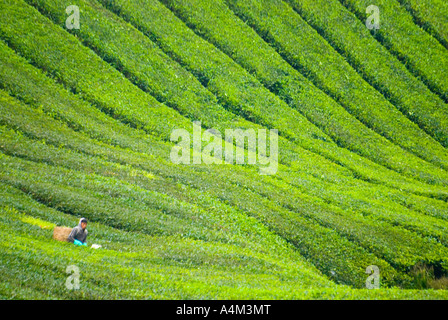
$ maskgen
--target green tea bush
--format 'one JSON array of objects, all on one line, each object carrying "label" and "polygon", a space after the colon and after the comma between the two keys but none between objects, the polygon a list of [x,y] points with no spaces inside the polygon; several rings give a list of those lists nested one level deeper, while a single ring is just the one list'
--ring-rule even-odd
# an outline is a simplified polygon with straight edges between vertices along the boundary
[{"label": "green tea bush", "polygon": [[360,20],[343,6],[338,0],[322,1],[302,1],[288,0],[289,5],[334,48],[345,58],[370,85],[380,92],[406,116],[414,122],[423,130],[431,135],[443,145],[447,147],[447,106],[442,99],[428,89],[423,82],[413,76],[401,62],[374,38],[370,36],[370,31],[366,28],[365,20]]},{"label": "green tea bush", "polygon": [[[221,100],[230,98],[230,93],[237,94],[243,98],[233,98],[231,102],[240,105],[249,99],[243,97],[248,95],[251,88],[258,88],[258,84],[249,86],[245,85],[240,88],[236,84],[240,82],[237,76],[241,74],[242,79],[249,79],[256,84],[257,80],[246,73],[237,65],[213,46],[196,35],[159,2],[155,1],[149,3],[128,1],[130,2],[115,1],[111,2],[106,0],[102,2],[106,7],[115,12],[133,24],[161,47],[169,56],[178,61],[198,78],[208,79],[206,82],[207,88],[217,96],[222,105],[228,105]],[[355,171],[356,176],[371,181],[383,183],[401,188],[409,182],[403,181],[404,177],[353,153],[341,148],[336,148],[330,143],[324,142],[320,139],[314,139],[309,143],[304,140],[299,140],[305,147],[349,168]],[[257,94],[251,95],[251,108],[256,101],[268,101],[262,91],[258,90]],[[300,132],[307,134],[307,130],[305,130],[296,124],[294,125],[301,128]],[[402,180],[398,187],[396,179]],[[233,78],[228,81],[229,75]],[[230,71],[224,73],[224,69]]]},{"label": "green tea bush", "polygon": [[446,2],[439,0],[424,0],[420,1],[412,0],[398,0],[402,6],[404,6],[408,12],[412,14],[415,22],[433,36],[443,45],[448,49],[448,6]]},{"label": "green tea bush", "polygon": [[[446,150],[417,126],[408,119],[358,74],[356,69],[352,68],[338,52],[333,48],[290,7],[286,3],[265,1],[226,1],[235,13],[256,30],[258,34],[274,47],[284,59],[297,69],[308,75],[317,86],[332,97],[365,124],[390,140],[422,158],[445,168]],[[448,119],[448,107],[441,100],[431,110],[438,110],[438,117],[425,110],[426,103],[419,107],[431,121],[433,133],[435,128],[447,129],[439,122]],[[366,54],[366,48],[363,48],[363,61],[371,59]],[[399,96],[407,97],[409,91],[407,87]],[[416,101],[408,100],[407,105],[416,106]]]},{"label": "green tea bush", "polygon": [[[412,271],[420,262],[437,267],[437,273],[448,271],[446,187],[442,184],[430,185],[395,172],[342,148],[298,112],[282,120],[280,115],[294,110],[265,87],[255,69],[250,72],[195,34],[160,3],[154,2],[151,9],[130,13],[126,9],[139,4],[137,0],[127,3],[102,1],[105,7],[94,1],[86,0],[80,3],[85,29],[68,32],[64,30],[64,1],[29,0],[0,5],[2,15],[9,23],[0,27],[0,179],[0,297],[24,299],[273,299],[387,299],[400,298],[447,299],[445,292],[430,290],[402,290],[395,287],[410,288],[418,281]],[[280,143],[285,153],[276,176],[260,176],[255,166],[221,165],[174,165],[168,157],[172,144],[167,141],[171,128],[190,127],[196,118],[213,127],[269,128],[273,124],[286,124]],[[88,242],[102,244],[102,249],[81,248],[51,239],[53,226],[74,226],[82,215],[90,219]],[[66,265],[77,264],[82,271],[82,289],[76,292],[65,289]],[[374,264],[381,269],[381,290],[363,290],[366,266]],[[303,122],[304,133],[292,125],[294,117]],[[265,65],[265,71],[280,70],[284,61],[273,67]],[[265,102],[275,102],[277,108],[263,110]],[[110,80],[121,89],[113,90]],[[140,13],[154,19],[141,19]],[[139,103],[152,103],[150,109]],[[145,58],[146,48],[151,56]]]},{"label": "green tea bush", "polygon": [[[308,68],[304,73],[312,78],[316,77],[335,100],[326,95],[287,63],[273,48],[266,43],[247,25],[240,20],[220,1],[214,1],[212,6],[209,2],[199,0],[191,2],[165,0],[163,2],[185,21],[211,42],[248,70],[256,75],[259,80],[295,109],[299,110],[326,133],[343,146],[359,154],[387,167],[414,177],[422,177],[423,170],[428,178],[434,174],[444,176],[447,172],[414,156],[387,140],[383,136],[426,159],[434,162],[443,168],[447,168],[444,158],[448,157],[444,148],[405,117],[379,93],[371,87],[323,40],[318,43],[320,36],[310,28],[297,27],[301,31],[284,28],[298,25],[292,22],[293,18],[301,19],[291,10],[287,13],[274,11],[276,6],[264,9],[276,17],[275,23],[270,24],[275,28],[276,40],[282,38],[279,50],[295,60],[295,65],[301,64],[301,68]],[[266,13],[260,13],[260,20],[264,25],[269,24]],[[281,29],[284,25],[278,19],[291,21],[291,25]],[[202,15],[197,8],[207,9],[208,15]],[[301,35],[305,38],[291,43],[292,39]],[[430,149],[423,152],[423,143]],[[263,26],[261,32],[266,33],[267,27]],[[263,12],[263,5],[256,6]],[[321,57],[315,52],[324,52]],[[289,48],[294,48],[294,52],[288,52]],[[302,34],[308,30],[307,35]],[[349,109],[350,113],[343,108]]]},{"label": "green tea bush", "polygon": [[[424,81],[427,86],[441,97],[447,102],[448,100],[448,84],[445,78],[448,68],[448,54],[446,48],[441,45],[438,41],[414,23],[413,18],[398,1],[386,1],[382,0],[375,3],[379,8],[381,13],[382,25],[375,35],[378,40],[404,63],[412,73]],[[365,22],[366,17],[365,10],[370,3],[366,1],[339,0],[361,20]],[[437,64],[433,63],[437,60]]]}]

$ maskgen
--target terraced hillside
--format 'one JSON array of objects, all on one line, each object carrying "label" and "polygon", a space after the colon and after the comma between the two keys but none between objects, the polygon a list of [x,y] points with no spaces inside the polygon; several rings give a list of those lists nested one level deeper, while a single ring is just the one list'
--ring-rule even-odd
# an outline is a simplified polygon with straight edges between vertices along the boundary
[{"label": "terraced hillside", "polygon": [[[0,298],[7,299],[448,299],[448,61],[446,7],[442,0],[377,0],[381,19],[380,30],[369,30],[365,25],[367,1],[247,0],[0,0]],[[278,131],[278,161],[275,172],[266,173],[262,159],[273,158],[275,141],[268,139],[269,152],[260,157],[260,143],[256,149],[224,138],[225,131],[266,132]],[[82,216],[88,218],[88,248],[51,239],[55,225],[74,227]],[[193,164],[174,163],[172,155],[179,143],[172,135],[180,130],[193,136],[186,158]],[[247,159],[254,155],[258,163],[223,161],[209,149],[213,146],[234,147]],[[80,270],[80,289],[66,288],[67,267],[73,265]],[[369,266],[378,266],[380,288],[367,290]],[[68,28],[68,23],[71,5],[79,7],[79,28]],[[101,249],[91,249],[90,244],[101,244]]]}]

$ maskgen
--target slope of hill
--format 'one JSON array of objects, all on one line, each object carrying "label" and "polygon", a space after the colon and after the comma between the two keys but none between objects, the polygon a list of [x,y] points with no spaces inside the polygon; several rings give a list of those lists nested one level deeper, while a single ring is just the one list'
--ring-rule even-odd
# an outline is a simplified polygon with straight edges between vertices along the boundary
[{"label": "slope of hill", "polygon": [[[75,0],[0,0],[0,212],[0,297],[6,299],[440,299],[448,299],[447,287],[448,267],[448,106],[446,102],[446,27],[413,1],[392,1],[384,9],[385,28],[377,32],[363,27],[362,5],[351,1],[322,1],[210,0]],[[203,139],[202,163],[177,164],[172,161],[174,131],[181,129],[194,136],[193,121],[201,121],[203,138],[208,128],[216,131],[278,129],[278,166],[275,174],[260,174],[263,164],[205,163],[211,156]],[[79,247],[51,239],[54,226],[75,226],[80,217],[89,218],[89,244],[100,244],[102,248]],[[67,266],[75,265],[81,272],[80,290],[67,289]],[[379,268],[380,289],[366,290],[367,268],[373,265]],[[67,29],[68,6],[79,7],[80,29]],[[240,147],[237,140],[227,141],[215,136],[218,145]],[[189,159],[200,154],[193,137]],[[244,145],[245,160],[257,151]],[[413,52],[400,45],[407,41],[415,44]],[[421,58],[437,57],[429,64]],[[341,28],[328,27],[340,20]],[[406,27],[415,31],[408,38]]]}]

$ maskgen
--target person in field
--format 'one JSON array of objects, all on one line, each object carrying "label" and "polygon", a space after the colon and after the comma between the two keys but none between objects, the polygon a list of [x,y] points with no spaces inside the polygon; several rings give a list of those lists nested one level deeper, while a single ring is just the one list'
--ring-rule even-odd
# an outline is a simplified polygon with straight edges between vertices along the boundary
[{"label": "person in field", "polygon": [[86,229],[87,225],[87,219],[85,218],[81,218],[79,222],[78,226],[74,227],[69,235],[67,240],[72,243],[76,245],[82,245],[87,246],[86,240],[88,232]]}]

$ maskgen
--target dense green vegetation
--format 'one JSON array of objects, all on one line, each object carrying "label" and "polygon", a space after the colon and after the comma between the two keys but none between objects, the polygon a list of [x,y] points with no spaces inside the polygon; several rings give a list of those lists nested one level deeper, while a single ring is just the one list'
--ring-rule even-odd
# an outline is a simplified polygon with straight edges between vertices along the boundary
[{"label": "dense green vegetation", "polygon": [[[221,0],[211,2],[198,0],[194,2],[188,1],[165,1],[174,10],[200,32],[205,33],[207,38],[245,67],[256,73],[262,82],[286,101],[290,102],[291,106],[303,111],[311,120],[324,127],[324,131],[345,146],[373,160],[389,166],[395,170],[399,170],[395,162],[409,161],[409,167],[422,169],[428,165],[416,159],[396,146],[392,147],[384,140],[374,134],[359,122],[351,117],[343,108],[324,96],[322,92],[318,91],[293,69],[266,43],[256,36],[255,32],[230,12]],[[317,33],[313,30],[308,32],[300,22],[291,18],[294,12],[273,6],[268,3],[262,6],[266,11],[256,13],[260,18],[257,22],[265,25],[260,27],[262,33],[271,33],[269,27],[275,28],[277,36],[273,36],[280,49],[293,60],[294,65],[304,68],[309,77],[314,78],[337,100],[370,127],[390,139],[394,140],[406,148],[426,157],[430,154],[436,154],[445,159],[445,149],[426,135],[422,136],[411,132],[419,129],[391,105],[386,107],[387,101],[372,88],[364,84],[356,72],[348,66],[344,68],[344,60],[336,54],[332,55],[330,46],[316,41]],[[327,120],[316,119],[316,113],[322,106],[317,103],[321,96],[326,110],[333,110],[325,117],[339,124],[338,128],[350,128],[358,131],[357,140],[351,135],[348,141],[344,139],[345,133],[329,131]],[[292,29],[278,21],[289,21],[297,29]],[[204,9],[208,7],[209,14],[203,16],[197,8]],[[430,159],[445,168],[444,160]],[[422,147],[427,143],[428,148],[431,143],[435,149],[431,151]],[[254,11],[251,2],[244,14]],[[428,172],[437,172],[437,168],[427,167]],[[412,147],[412,137],[416,137],[414,141],[416,148]],[[322,64],[323,57],[330,63]],[[239,2],[239,6],[243,6],[245,2]],[[277,20],[270,22],[272,16]],[[324,53],[320,57],[319,52]],[[394,158],[389,156],[395,154]],[[294,51],[289,50],[293,47]]]},{"label": "dense green vegetation", "polygon": [[[113,10],[120,13],[160,44],[161,48],[192,71],[197,77],[205,79],[207,87],[219,97],[224,105],[248,106],[252,110],[257,106],[262,106],[262,110],[270,110],[266,114],[271,117],[274,111],[279,119],[286,113],[292,113],[293,108],[287,108],[286,102],[282,100],[278,102],[271,100],[271,91],[258,89],[255,94],[249,95],[253,88],[259,88],[259,83],[255,78],[249,89],[246,84],[239,85],[236,80],[226,81],[224,77],[228,74],[233,78],[238,76],[247,82],[248,72],[256,72],[252,70],[246,71],[234,63],[230,65],[227,56],[218,51],[206,41],[199,37],[168,10],[156,1],[145,2],[133,1],[103,1]],[[403,172],[402,161],[409,162],[403,171],[413,177],[434,183],[440,180],[434,176],[437,172],[444,176],[444,171],[432,166],[398,147],[389,143],[385,138],[374,132],[355,119],[340,106],[322,92],[312,87],[310,83],[296,72],[296,78],[290,76],[273,64],[269,63],[277,53],[269,47],[271,53],[261,58],[254,59],[251,51],[261,52],[264,48],[262,39],[257,38],[253,31],[254,38],[247,42],[257,41],[258,47],[252,46],[247,61],[271,70],[272,82],[266,86],[281,86],[290,84],[296,89],[287,91],[288,96],[293,97],[303,112],[307,112],[306,116],[319,124],[340,145],[346,145],[387,167]],[[367,168],[372,164],[364,165],[366,159],[344,151],[318,139],[314,139],[311,143],[306,143],[306,147],[335,161],[355,170],[357,175],[372,180],[389,180],[391,172],[381,174],[382,168],[376,167],[374,175]],[[309,131],[294,124],[292,128],[300,133]],[[242,32],[239,28],[232,38],[238,38]],[[268,120],[259,119],[270,126],[276,125]],[[225,62],[228,73],[221,72]],[[241,41],[236,41],[237,45],[244,49]],[[285,61],[278,61],[284,66],[288,66]],[[219,27],[228,30],[226,26]],[[344,125],[335,125],[340,122]],[[243,28],[248,26],[241,24]],[[142,7],[146,10],[137,9]],[[303,145],[304,141],[299,141]]]},{"label": "dense green vegetation", "polygon": [[[319,13],[317,6],[294,8],[295,2],[243,1],[139,1],[78,0],[82,28],[67,30],[65,8],[74,3],[64,0],[0,1],[0,188],[0,262],[0,297],[20,299],[183,299],[187,298],[280,299],[448,299],[446,290],[426,289],[448,274],[448,175],[446,161],[446,105],[426,79],[416,78],[387,50],[376,59],[394,59],[377,73],[365,70],[377,64],[358,50],[346,61],[340,32],[320,29],[318,22],[307,24],[311,14]],[[171,131],[181,128],[191,132],[193,120],[200,120],[206,130],[276,128],[279,132],[279,166],[276,175],[260,175],[258,165],[177,165],[171,162]],[[88,242],[103,245],[97,250],[55,241],[51,237],[54,226],[74,226],[82,215],[90,220]],[[66,266],[76,264],[82,272],[81,290],[65,289]],[[364,289],[369,264],[380,268],[381,290]],[[426,101],[415,118],[407,113],[420,98]],[[380,77],[390,73],[399,80],[396,91],[388,79],[381,85]],[[431,278],[424,280],[414,270],[432,270]],[[335,1],[331,4],[349,16],[351,12]],[[353,38],[359,35],[351,26],[343,26]],[[418,98],[402,98],[416,88]],[[367,30],[368,44],[377,43]],[[356,40],[346,40],[349,49]],[[321,60],[325,70],[316,65]]]},{"label": "dense green vegetation", "polygon": [[429,90],[422,82],[417,80],[396,57],[371,36],[363,21],[359,20],[337,0],[321,1],[305,0],[301,1],[289,0],[287,1],[296,12],[300,13],[301,17],[331,44],[368,82],[380,92],[410,119],[431,135],[445,146],[448,144],[447,133],[448,124],[445,122],[447,118],[447,107],[443,100]]},{"label": "dense green vegetation", "polygon": [[[247,19],[248,23],[254,26],[255,30],[274,46],[290,64],[305,73],[314,80],[317,85],[339,102],[350,112],[367,125],[404,148],[427,160],[444,166],[444,161],[433,158],[428,154],[438,154],[442,155],[447,152],[437,143],[421,132],[417,126],[406,118],[376,90],[363,80],[361,76],[313,29],[285,3],[280,2],[276,4],[268,1],[260,1],[255,10],[252,6],[258,2],[251,3],[244,1],[228,1],[236,14]],[[419,106],[428,118],[434,121],[438,118],[447,118],[448,107],[442,103],[436,104],[439,114],[437,118],[433,116],[425,108],[428,103],[424,103],[423,107]],[[411,90],[407,89],[400,96],[405,96]],[[435,131],[434,124],[430,130]],[[409,102],[404,101],[409,106]],[[402,130],[397,128],[407,128]]]},{"label": "dense green vegetation", "polygon": [[413,16],[415,22],[437,39],[448,49],[448,5],[446,2],[439,0],[425,0],[421,1],[411,0],[398,0]]},{"label": "dense green vegetation", "polygon": [[[423,80],[428,87],[443,98],[447,103],[448,99],[448,83],[445,76],[448,70],[448,54],[446,48],[433,37],[414,23],[413,18],[398,1],[381,0],[376,3],[380,10],[383,27],[378,30],[376,37],[380,41],[392,52],[417,76]],[[367,1],[339,0],[363,21],[366,18],[365,9],[370,3]],[[437,60],[437,64],[433,63]]]}]

